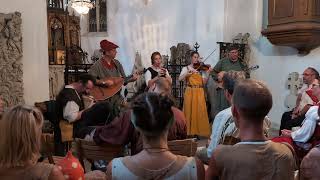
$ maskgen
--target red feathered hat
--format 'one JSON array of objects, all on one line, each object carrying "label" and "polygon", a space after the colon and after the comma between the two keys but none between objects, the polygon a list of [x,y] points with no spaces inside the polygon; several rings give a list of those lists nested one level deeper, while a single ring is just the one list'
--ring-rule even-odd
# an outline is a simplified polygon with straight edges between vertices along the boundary
[{"label": "red feathered hat", "polygon": [[105,51],[110,51],[110,50],[118,48],[119,46],[105,39],[106,40],[102,40],[100,43],[101,50],[102,49]]}]

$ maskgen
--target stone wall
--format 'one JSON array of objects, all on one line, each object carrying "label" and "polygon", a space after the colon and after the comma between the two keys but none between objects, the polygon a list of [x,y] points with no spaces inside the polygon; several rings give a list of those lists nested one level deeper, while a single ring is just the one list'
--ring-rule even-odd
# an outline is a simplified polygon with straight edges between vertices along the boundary
[{"label": "stone wall", "polygon": [[24,103],[23,94],[23,82],[22,78],[23,74],[22,65],[22,42],[21,23],[22,25],[21,13],[17,12],[6,14],[0,13],[0,94],[3,100],[6,107],[22,103]]}]

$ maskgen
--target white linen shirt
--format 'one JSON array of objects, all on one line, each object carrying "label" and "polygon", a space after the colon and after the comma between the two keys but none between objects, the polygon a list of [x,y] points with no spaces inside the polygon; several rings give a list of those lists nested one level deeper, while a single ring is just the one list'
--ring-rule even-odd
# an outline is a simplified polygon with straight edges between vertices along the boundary
[{"label": "white linen shirt", "polygon": [[[78,116],[78,113],[80,108],[76,103],[75,101],[68,101],[66,105],[63,109],[63,118],[69,122],[70,123],[75,122]],[[80,99],[81,99],[79,95],[75,89],[74,88],[74,87],[70,85],[66,85],[65,88],[70,88],[75,90],[77,94],[79,98]]]},{"label": "white linen shirt", "polygon": [[295,131],[291,133],[291,136],[294,141],[297,142],[305,143],[306,142],[311,138],[315,130],[317,124],[319,120],[318,111],[318,106],[312,106],[307,112],[305,116],[305,118],[302,124],[302,127]]},{"label": "white linen shirt", "polygon": [[219,144],[222,134],[223,128],[230,117],[232,117],[231,107],[228,108],[221,111],[216,115],[212,125],[212,132],[210,138],[210,143],[207,149],[207,156],[210,158],[213,152]]}]

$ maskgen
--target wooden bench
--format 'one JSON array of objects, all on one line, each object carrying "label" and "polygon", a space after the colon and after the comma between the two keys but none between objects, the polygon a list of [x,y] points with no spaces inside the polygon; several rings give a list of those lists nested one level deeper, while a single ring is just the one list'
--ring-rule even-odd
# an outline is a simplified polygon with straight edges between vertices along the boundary
[{"label": "wooden bench", "polygon": [[53,134],[45,133],[44,132],[41,136],[41,153],[43,158],[44,158],[42,162],[47,163],[54,164],[58,162],[59,161],[65,157],[57,156],[53,156],[54,152],[54,139]]},{"label": "wooden bench", "polygon": [[186,139],[182,140],[178,140],[168,141],[168,146],[170,151],[175,154],[178,155],[189,156],[187,157],[195,156],[197,148],[197,141],[196,143],[195,139]]},{"label": "wooden bench", "polygon": [[72,148],[73,152],[78,156],[79,160],[83,167],[85,167],[84,164],[84,159],[91,160],[89,161],[104,160],[110,162],[112,159],[123,156],[124,152],[124,146],[116,145],[112,145],[108,144],[98,145],[94,142],[88,141],[81,139],[76,139],[73,143]]}]

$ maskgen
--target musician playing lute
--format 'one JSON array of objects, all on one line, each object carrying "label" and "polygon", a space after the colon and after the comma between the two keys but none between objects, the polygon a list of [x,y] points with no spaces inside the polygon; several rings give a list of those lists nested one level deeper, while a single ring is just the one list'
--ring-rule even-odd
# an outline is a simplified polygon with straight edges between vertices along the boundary
[{"label": "musician playing lute", "polygon": [[210,121],[212,121],[217,113],[229,107],[230,107],[230,105],[226,98],[225,99],[224,91],[222,87],[222,78],[224,73],[232,70],[235,71],[243,71],[245,74],[246,78],[250,78],[250,73],[248,68],[246,64],[240,59],[239,58],[239,54],[238,47],[234,45],[233,45],[228,48],[228,53],[227,57],[219,60],[211,72],[211,74],[213,81],[211,80],[207,88],[208,88],[208,93],[209,101],[211,105],[210,116]]},{"label": "musician playing lute", "polygon": [[[125,86],[128,82],[132,82],[136,80],[138,75],[134,73],[131,77],[126,77],[122,64],[117,60],[115,58],[117,54],[117,50],[116,50],[119,46],[105,39],[100,42],[100,46],[103,51],[103,56],[96,62],[92,65],[88,73],[97,78],[97,86],[111,87],[112,86],[116,83],[123,83]],[[119,107],[124,104],[124,98],[121,96],[120,91],[111,97],[108,97],[107,101],[111,103],[115,107]],[[122,82],[116,82],[112,80],[104,80],[109,77],[111,79],[115,77],[120,77],[124,79],[124,83]]]},{"label": "musician playing lute", "polygon": [[250,78],[250,73],[246,70],[248,69],[247,65],[243,61],[239,59],[239,54],[238,47],[236,46],[230,46],[228,49],[228,55],[227,57],[220,60],[217,63],[214,67],[211,75],[213,76],[213,79],[217,80],[217,74],[220,73],[226,72],[231,70],[238,71],[244,71],[246,76],[246,78]]}]

